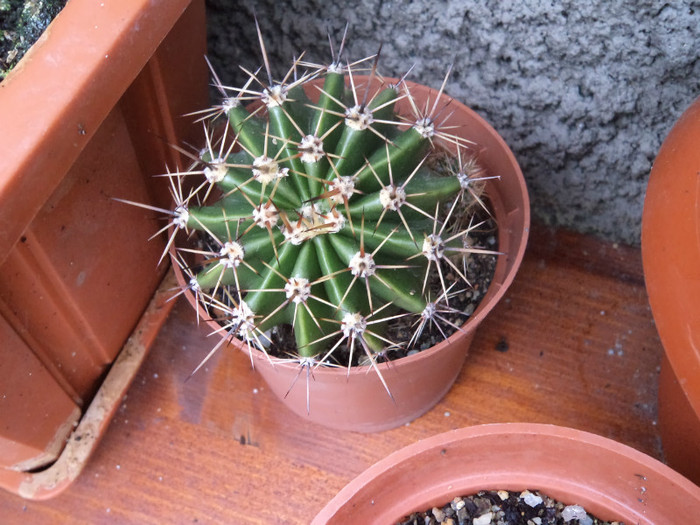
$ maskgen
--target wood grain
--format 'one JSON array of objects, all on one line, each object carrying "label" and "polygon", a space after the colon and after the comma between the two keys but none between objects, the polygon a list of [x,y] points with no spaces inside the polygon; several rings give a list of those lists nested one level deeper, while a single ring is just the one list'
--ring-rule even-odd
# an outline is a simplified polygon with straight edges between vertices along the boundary
[{"label": "wood grain", "polygon": [[205,368],[188,380],[188,376],[213,343],[184,300],[177,304],[95,455],[75,484],[57,498],[42,502],[27,501],[8,493],[0,493],[1,523],[79,523],[160,524],[164,523],[305,524],[353,477],[394,450],[434,434],[459,427],[492,422],[520,421],[558,424],[591,431],[632,446],[655,457],[662,457],[656,418],[656,394],[662,349],[647,302],[638,248],[619,246],[585,236],[536,226],[522,268],[506,298],[479,329],[466,364],[452,390],[432,411],[410,424],[388,432],[369,435],[336,432],[300,420],[272,396],[243,354],[220,351]]}]

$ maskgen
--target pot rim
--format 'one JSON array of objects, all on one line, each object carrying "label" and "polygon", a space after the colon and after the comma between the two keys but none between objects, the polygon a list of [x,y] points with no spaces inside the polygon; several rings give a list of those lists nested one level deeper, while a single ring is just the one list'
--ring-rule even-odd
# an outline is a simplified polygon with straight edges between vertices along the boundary
[{"label": "pot rim", "polygon": [[[665,464],[631,447],[605,437],[585,431],[551,424],[533,423],[491,423],[462,428],[435,435],[413,443],[391,454],[371,466],[346,485],[320,512],[313,521],[312,525],[328,523],[341,512],[362,506],[364,500],[359,491],[372,492],[372,487],[388,483],[387,477],[399,464],[409,469],[413,464],[424,463],[439,450],[439,455],[449,455],[452,449],[474,442],[487,444],[495,440],[506,438],[513,440],[524,437],[528,443],[547,451],[554,445],[570,451],[564,462],[544,462],[542,471],[525,470],[521,467],[509,470],[496,463],[493,473],[482,470],[469,471],[469,459],[458,462],[467,474],[463,476],[452,474],[439,487],[429,480],[424,487],[419,480],[415,480],[415,490],[408,490],[408,502],[394,505],[393,511],[400,511],[397,519],[434,500],[436,491],[444,490],[444,502],[451,500],[450,493],[464,495],[478,491],[472,487],[478,486],[485,490],[540,490],[548,496],[560,499],[557,493],[570,494],[578,490],[582,495],[579,502],[589,513],[598,514],[597,505],[605,512],[615,514],[633,522],[649,523],[682,500],[686,500],[691,512],[700,513],[700,488]],[[593,485],[586,480],[566,479],[559,471],[569,467],[598,462],[607,456],[623,462],[625,473],[606,464],[600,467],[604,480],[598,485]],[[460,492],[457,478],[464,479],[472,492]],[[639,487],[624,476],[632,471]],[[647,507],[647,499],[652,499],[656,507]],[[666,498],[667,491],[674,491],[672,498]],[[600,498],[599,502],[590,505],[592,498]],[[584,454],[578,457],[572,455],[578,450]],[[624,500],[620,496],[624,493],[630,496]],[[381,506],[373,510],[383,512]],[[485,447],[483,454],[490,454]]]}]

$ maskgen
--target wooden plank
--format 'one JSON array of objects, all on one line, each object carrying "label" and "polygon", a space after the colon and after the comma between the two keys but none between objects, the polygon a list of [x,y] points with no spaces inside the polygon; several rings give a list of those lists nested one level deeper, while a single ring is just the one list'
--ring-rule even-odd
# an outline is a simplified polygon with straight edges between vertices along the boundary
[{"label": "wooden plank", "polygon": [[523,267],[506,299],[478,331],[469,358],[454,388],[431,412],[406,426],[379,434],[366,435],[333,431],[301,421],[272,396],[243,355],[229,351],[220,352],[202,372],[187,380],[191,372],[213,343],[186,303],[178,303],[91,462],[73,486],[57,498],[44,502],[29,502],[9,494],[0,494],[0,513],[8,523],[69,521],[73,523],[282,523],[305,524],[352,478],[385,455],[414,441],[450,429],[487,422],[522,421],[553,423],[587,430],[618,440],[659,458],[662,454],[656,424],[656,392],[661,348],[646,300],[639,249],[605,243],[585,236],[535,227]]}]

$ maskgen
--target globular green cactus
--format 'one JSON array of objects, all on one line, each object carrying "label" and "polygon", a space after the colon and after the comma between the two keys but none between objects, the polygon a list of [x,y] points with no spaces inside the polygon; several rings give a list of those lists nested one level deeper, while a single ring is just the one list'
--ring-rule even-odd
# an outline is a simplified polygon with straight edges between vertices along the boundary
[{"label": "globular green cactus", "polygon": [[[446,320],[452,296],[469,285],[464,264],[470,253],[495,253],[472,245],[469,235],[478,226],[473,211],[482,204],[480,182],[486,177],[472,154],[475,148],[443,124],[450,114],[439,96],[419,107],[405,81],[389,84],[377,74],[374,57],[351,64],[335,60],[327,68],[296,60],[281,81],[273,81],[263,46],[264,70],[248,73],[250,79],[241,89],[225,88],[214,77],[225,99],[206,116],[206,145],[189,171],[170,174],[177,201],[171,216],[178,262],[191,276],[190,285],[211,318],[219,320],[224,330],[263,351],[270,346],[270,329],[284,324],[293,326],[296,357],[302,364],[335,363],[335,351],[363,352],[369,365],[388,348],[415,344],[427,326],[455,324]],[[390,321],[412,315],[413,336],[407,341],[390,340],[386,330]],[[178,230],[199,231],[204,244],[196,248],[179,245]],[[405,98],[413,115],[396,115],[395,104]],[[184,188],[194,174],[200,178],[186,194]],[[197,257],[197,271],[189,260]]]}]

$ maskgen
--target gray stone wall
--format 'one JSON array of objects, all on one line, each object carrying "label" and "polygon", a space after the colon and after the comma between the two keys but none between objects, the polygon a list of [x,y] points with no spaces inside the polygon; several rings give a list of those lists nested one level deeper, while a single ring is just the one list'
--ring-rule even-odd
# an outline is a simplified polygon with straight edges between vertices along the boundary
[{"label": "gray stone wall", "polygon": [[450,63],[454,68],[446,91],[480,113],[503,135],[521,164],[531,193],[533,214],[544,222],[627,243],[638,244],[644,194],[651,164],[665,135],[682,112],[700,93],[700,2],[673,2],[594,0],[590,2],[527,0],[516,2],[459,1],[339,0],[240,1],[208,0],[209,56],[224,83],[237,84],[244,78],[237,65],[256,69],[261,63],[253,19],[257,14],[272,62],[286,65],[304,49],[311,60],[328,61],[328,33],[338,40],[347,21],[350,25],[347,58],[358,58],[375,53],[382,42],[381,70],[387,76],[399,76],[414,65],[410,79],[438,88]]}]

